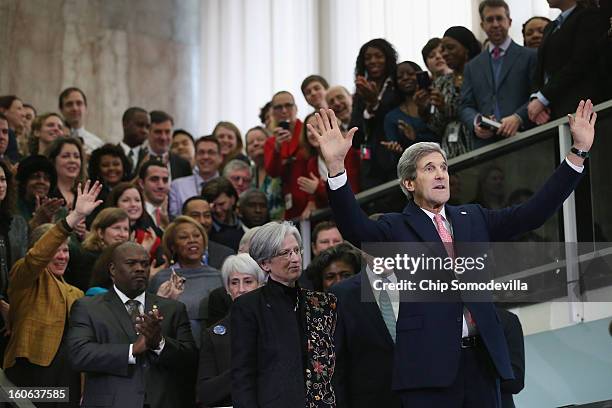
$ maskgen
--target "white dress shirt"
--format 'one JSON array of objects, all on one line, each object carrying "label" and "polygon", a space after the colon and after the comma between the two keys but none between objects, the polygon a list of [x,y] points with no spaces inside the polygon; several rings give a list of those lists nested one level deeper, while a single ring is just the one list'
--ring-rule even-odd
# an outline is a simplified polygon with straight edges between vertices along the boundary
[{"label": "white dress shirt", "polygon": [[81,128],[72,130],[76,135],[82,139],[86,154],[91,154],[92,151],[100,147],[104,144],[104,141],[94,134],[86,130],[85,128],[81,127]]}]

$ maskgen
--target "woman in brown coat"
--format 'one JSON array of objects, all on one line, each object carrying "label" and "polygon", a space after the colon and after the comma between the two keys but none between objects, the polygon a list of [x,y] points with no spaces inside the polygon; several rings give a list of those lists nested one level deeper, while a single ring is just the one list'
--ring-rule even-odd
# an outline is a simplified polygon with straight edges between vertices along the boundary
[{"label": "woman in brown coat", "polygon": [[32,232],[30,248],[25,257],[16,262],[11,271],[8,295],[11,302],[9,316],[12,332],[4,357],[4,368],[8,378],[18,387],[70,387],[71,406],[77,406],[80,393],[79,375],[70,369],[67,357],[67,350],[62,341],[66,330],[70,308],[75,300],[83,296],[82,291],[66,283],[63,277],[69,258],[67,240],[74,227],[95,209],[102,202],[95,200],[102,186],[96,182],[91,188],[88,180],[83,190],[79,184],[77,189],[74,210],[63,219],[56,224],[43,224]]}]

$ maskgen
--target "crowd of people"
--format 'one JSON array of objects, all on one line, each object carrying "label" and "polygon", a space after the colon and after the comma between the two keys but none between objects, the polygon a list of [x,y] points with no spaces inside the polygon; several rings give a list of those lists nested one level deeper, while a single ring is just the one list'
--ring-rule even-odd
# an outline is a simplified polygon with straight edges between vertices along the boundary
[{"label": "crowd of people", "polygon": [[[328,178],[337,176],[328,167],[318,133],[321,108],[333,111],[342,135],[352,134],[352,145],[343,159],[349,188],[356,193],[398,178],[397,164],[404,150],[420,142],[437,142],[450,159],[573,112],[581,98],[599,102],[612,98],[612,22],[610,2],[548,0],[551,7],[562,10],[557,20],[533,16],[523,24],[523,46],[510,39],[511,13],[504,0],[484,0],[478,10],[487,41],[483,46],[469,29],[459,26],[449,27],[440,38],[433,38],[422,48],[423,66],[413,61],[400,61],[392,44],[381,38],[363,44],[355,62],[355,93],[316,74],[301,82],[302,94],[313,111],[299,120],[294,95],[287,91],[277,91],[258,113],[261,123],[243,132],[230,121],[220,121],[209,135],[198,137],[178,126],[170,113],[133,106],[123,112],[123,141],[113,145],[84,128],[89,107],[84,91],[74,86],[60,92],[57,113],[14,95],[0,96],[0,311],[3,330],[0,343],[4,371],[15,385],[23,387],[70,387],[70,406],[209,407],[233,404],[237,407],[324,406],[401,406],[391,387],[395,326],[398,299],[377,298],[372,311],[342,299],[358,298],[365,254],[344,240],[334,222],[321,222],[312,229],[312,262],[302,274],[302,237],[289,220],[308,219],[315,210],[328,207]],[[377,324],[387,331],[374,346],[360,335],[366,314],[380,312]],[[517,383],[506,387],[510,395],[522,389],[521,347],[516,345],[517,320],[509,317],[517,360],[511,355]],[[358,363],[352,359],[369,348],[373,359]]]}]

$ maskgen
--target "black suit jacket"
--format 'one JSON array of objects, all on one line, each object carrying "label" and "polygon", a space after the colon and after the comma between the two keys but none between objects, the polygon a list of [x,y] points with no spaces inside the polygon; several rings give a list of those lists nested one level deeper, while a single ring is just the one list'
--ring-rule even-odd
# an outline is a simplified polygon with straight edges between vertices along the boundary
[{"label": "black suit jacket", "polygon": [[333,407],[335,399],[331,383],[335,360],[333,341],[333,333],[336,322],[336,299],[334,295],[299,289],[299,319],[296,315],[295,304],[296,299],[286,294],[281,284],[269,281],[266,285],[240,296],[234,301],[231,312],[232,396],[234,408]]},{"label": "black suit jacket", "polygon": [[[587,9],[578,5],[563,23],[559,29],[555,31],[556,23],[551,23],[546,27],[543,39],[538,51],[538,62],[536,72],[536,87],[550,102],[552,117],[557,118],[569,113],[574,112],[580,100],[590,98],[596,103],[601,100],[600,90],[601,86],[597,73],[597,66],[599,55],[599,38],[606,32],[606,23],[596,9]],[[549,78],[545,84],[546,74]]]},{"label": "black suit jacket", "polygon": [[[173,180],[178,178],[192,175],[193,171],[189,162],[181,157],[175,154],[170,152],[168,158],[170,169],[170,175]],[[149,152],[149,156],[154,155],[146,148],[144,147],[140,149],[139,154],[137,165],[134,176],[138,176],[138,172],[146,157]]]},{"label": "black suit jacket", "polygon": [[396,107],[398,103],[392,83],[390,83],[383,94],[378,107],[374,115],[369,119],[365,119],[363,116],[367,106],[359,94],[353,95],[353,100],[352,111],[349,128],[358,127],[353,139],[353,148],[360,149],[364,144],[369,146],[371,153],[371,158],[368,160],[362,160],[360,172],[362,189],[374,187],[377,183],[395,178],[395,168],[398,158],[398,156],[382,146],[379,142],[387,140],[384,133],[384,119],[387,113]]},{"label": "black suit jacket", "polygon": [[203,328],[201,336],[201,343],[199,360],[198,379],[198,400],[206,406],[232,406],[231,391],[231,339],[230,316],[228,315],[210,328]]},{"label": "black suit jacket", "polygon": [[104,295],[81,298],[74,303],[70,315],[70,326],[67,338],[70,353],[69,357],[74,370],[86,373],[82,407],[98,406],[119,408],[126,407],[142,407],[145,402],[153,408],[176,407],[193,407],[195,398],[192,385],[195,381],[194,377],[189,378],[195,371],[197,353],[185,307],[182,303],[146,293],[145,312],[150,311],[154,303],[164,317],[162,324],[162,333],[165,340],[165,345],[160,355],[150,352],[136,357],[136,364],[128,364],[129,345],[134,343],[137,337],[127,310],[115,291],[112,289]]},{"label": "black suit jacket", "polygon": [[502,408],[516,408],[513,399],[513,394],[518,394],[524,387],[525,365],[524,338],[521,324],[517,316],[513,313],[498,307],[496,309],[501,320],[510,355],[511,363],[515,379],[501,382],[501,387]]},{"label": "black suit jacket", "polygon": [[211,290],[209,297],[201,300],[200,307],[200,318],[205,321],[207,327],[216,323],[228,315],[232,305],[232,300],[224,286]]},{"label": "black suit jacket", "polygon": [[228,256],[236,254],[236,251],[229,247],[211,240],[208,240],[208,265],[220,271],[223,263]]},{"label": "black suit jacket", "polygon": [[172,180],[177,178],[189,176],[193,174],[193,170],[189,162],[183,158],[170,152],[169,156],[169,160]]},{"label": "black suit jacket", "polygon": [[[330,292],[336,294],[338,301],[338,320],[335,333],[336,367],[334,374],[334,383],[338,407],[368,408],[377,406],[390,408],[401,407],[399,396],[391,389],[393,372],[394,344],[382,317],[380,310],[373,296],[372,290],[366,272],[361,272],[331,287]],[[362,298],[362,288],[364,294],[367,298]]]}]

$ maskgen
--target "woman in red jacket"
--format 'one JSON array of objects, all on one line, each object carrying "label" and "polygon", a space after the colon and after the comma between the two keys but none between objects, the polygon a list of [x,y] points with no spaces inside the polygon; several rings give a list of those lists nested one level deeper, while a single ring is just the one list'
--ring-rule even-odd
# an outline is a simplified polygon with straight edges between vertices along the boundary
[{"label": "woman in red jacket", "polygon": [[[316,138],[307,128],[308,123],[316,127],[315,111],[305,118],[301,139],[301,143],[308,152],[309,156],[307,164],[307,174],[298,178],[297,181],[299,189],[314,196],[316,208],[323,208],[328,206],[326,188],[326,184],[328,172],[320,151],[319,144]],[[345,159],[345,166],[349,183],[354,193],[360,192],[359,179],[360,161],[358,153],[356,149],[351,148],[348,153]]]}]

